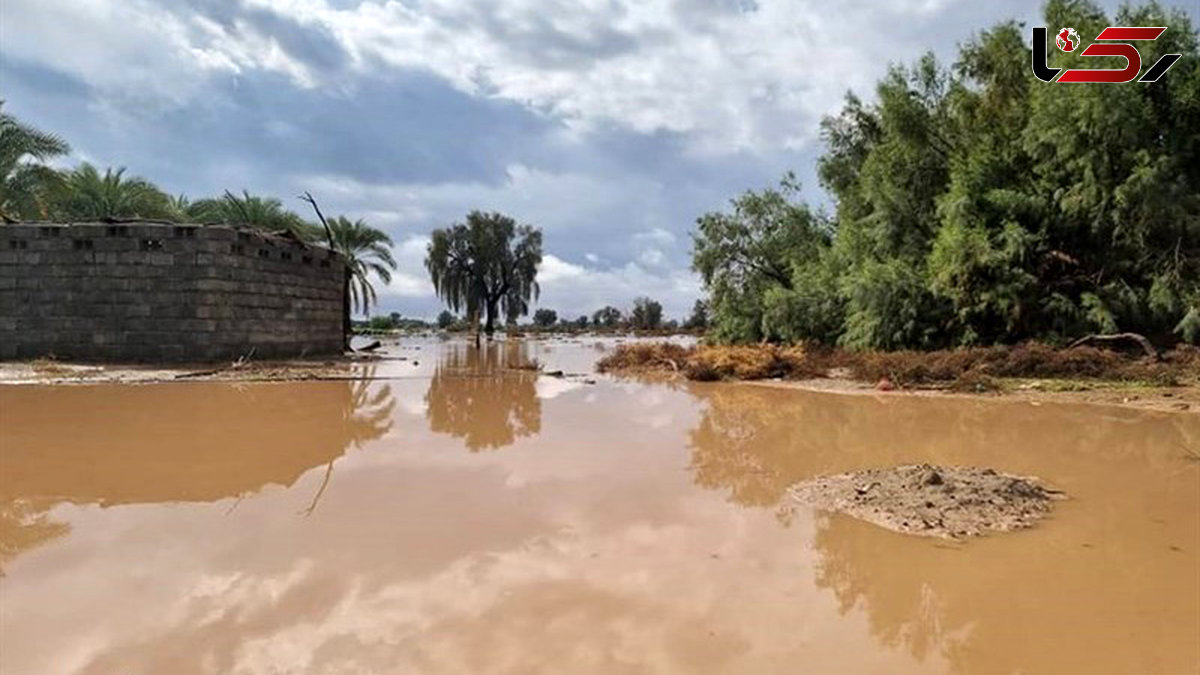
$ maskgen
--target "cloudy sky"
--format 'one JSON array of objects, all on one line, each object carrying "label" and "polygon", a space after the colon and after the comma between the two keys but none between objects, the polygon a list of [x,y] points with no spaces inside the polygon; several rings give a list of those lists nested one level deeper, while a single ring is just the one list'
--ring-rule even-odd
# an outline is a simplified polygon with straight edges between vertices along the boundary
[{"label": "cloudy sky", "polygon": [[[204,197],[227,189],[279,195],[289,207],[304,212],[295,195],[309,189],[328,212],[364,217],[396,240],[400,272],[381,296],[381,310],[430,317],[439,309],[421,265],[428,232],[459,219],[470,209],[500,210],[545,230],[542,304],[573,316],[644,294],[662,300],[669,316],[684,316],[701,289],[689,269],[690,229],[696,217],[748,188],[770,185],[788,168],[801,177],[809,200],[825,202],[814,175],[819,117],[836,111],[848,88],[867,95],[889,62],[910,62],[928,48],[946,58],[974,31],[1009,17],[1033,23],[1040,3],[1024,1],[887,0],[434,0],[5,0],[0,6],[0,92],[8,112],[69,139],[75,160],[125,167],[175,193]],[[1196,19],[1200,0],[1175,0]]]}]

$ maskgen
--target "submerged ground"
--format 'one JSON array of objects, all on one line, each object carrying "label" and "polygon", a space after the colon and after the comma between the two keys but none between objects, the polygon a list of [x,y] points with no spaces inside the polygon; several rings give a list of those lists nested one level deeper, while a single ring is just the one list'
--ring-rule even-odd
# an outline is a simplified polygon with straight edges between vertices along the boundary
[{"label": "submerged ground", "polygon": [[[584,375],[612,341],[520,341],[473,350],[463,341],[414,340],[388,347],[389,360],[352,367],[368,381],[158,383],[0,386],[0,672],[5,673],[537,673],[1194,673],[1200,656],[1200,414],[1022,400],[826,393],[731,383],[638,383]],[[786,488],[805,478],[878,466],[925,463],[978,465],[1043,479],[1072,496],[1032,530],[960,543],[908,537],[858,521],[791,506]],[[562,379],[519,368],[535,359]]]}]

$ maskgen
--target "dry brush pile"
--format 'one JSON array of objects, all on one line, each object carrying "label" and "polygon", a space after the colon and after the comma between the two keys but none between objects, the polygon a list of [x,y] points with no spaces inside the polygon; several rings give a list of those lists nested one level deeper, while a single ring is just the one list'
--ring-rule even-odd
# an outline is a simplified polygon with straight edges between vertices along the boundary
[{"label": "dry brush pile", "polygon": [[1200,379],[1200,349],[1182,345],[1156,359],[1088,346],[1060,349],[1036,341],[1017,345],[930,351],[857,352],[816,346],[740,345],[702,345],[688,347],[666,342],[624,344],[596,364],[600,372],[628,374],[674,373],[696,381],[841,377],[873,383],[885,379],[900,386],[947,385],[951,388],[977,391],[997,388],[997,378],[1091,379],[1111,381],[1132,381],[1167,386]]}]

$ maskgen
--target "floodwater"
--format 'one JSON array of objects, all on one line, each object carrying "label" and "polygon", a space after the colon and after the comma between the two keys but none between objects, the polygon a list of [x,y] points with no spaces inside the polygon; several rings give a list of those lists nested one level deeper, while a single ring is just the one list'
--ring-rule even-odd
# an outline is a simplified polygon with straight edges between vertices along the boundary
[{"label": "floodwater", "polygon": [[[186,674],[191,673],[1200,673],[1200,460],[1200,415],[999,400],[817,393],[736,384],[669,385],[540,376],[506,367],[535,357],[549,369],[586,372],[603,347],[590,340],[497,344],[478,352],[462,343],[411,342],[390,351],[398,359],[363,368],[373,381],[0,387],[0,673]],[[983,465],[1042,478],[1073,496],[1034,530],[960,543],[901,536],[852,519],[787,507],[786,486],[816,474],[919,461]]]}]

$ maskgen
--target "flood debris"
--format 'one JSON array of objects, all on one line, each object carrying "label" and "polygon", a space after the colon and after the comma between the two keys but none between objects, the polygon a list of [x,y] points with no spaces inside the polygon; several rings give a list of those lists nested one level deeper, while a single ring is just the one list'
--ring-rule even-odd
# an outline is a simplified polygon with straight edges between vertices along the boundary
[{"label": "flood debris", "polygon": [[372,352],[381,348],[382,344],[378,339],[374,339],[360,346],[354,347],[354,351],[359,352]]},{"label": "flood debris", "polygon": [[815,478],[792,486],[789,491],[793,499],[801,504],[829,511],[841,512],[894,531],[913,535],[955,538],[979,536],[989,531],[1009,531],[1027,528],[1049,514],[1054,501],[1065,498],[1062,492],[1044,486],[1037,479],[1006,474],[987,468],[942,466],[919,464],[874,469]]},{"label": "flood debris", "polygon": [[1100,382],[1136,382],[1166,386],[1177,386],[1200,382],[1200,348],[1185,344],[1153,357],[1137,358],[1121,352],[1093,347],[1080,342],[1066,350],[1038,342],[932,351],[854,351],[814,345],[680,345],[672,342],[640,342],[621,345],[596,363],[600,372],[634,375],[652,373],[680,375],[690,380],[757,380],[779,378],[794,380],[813,378],[845,377],[864,383],[877,383],[877,389],[886,390],[915,387],[945,387],[975,390],[989,378],[1045,378],[1053,380],[1085,379]]}]

